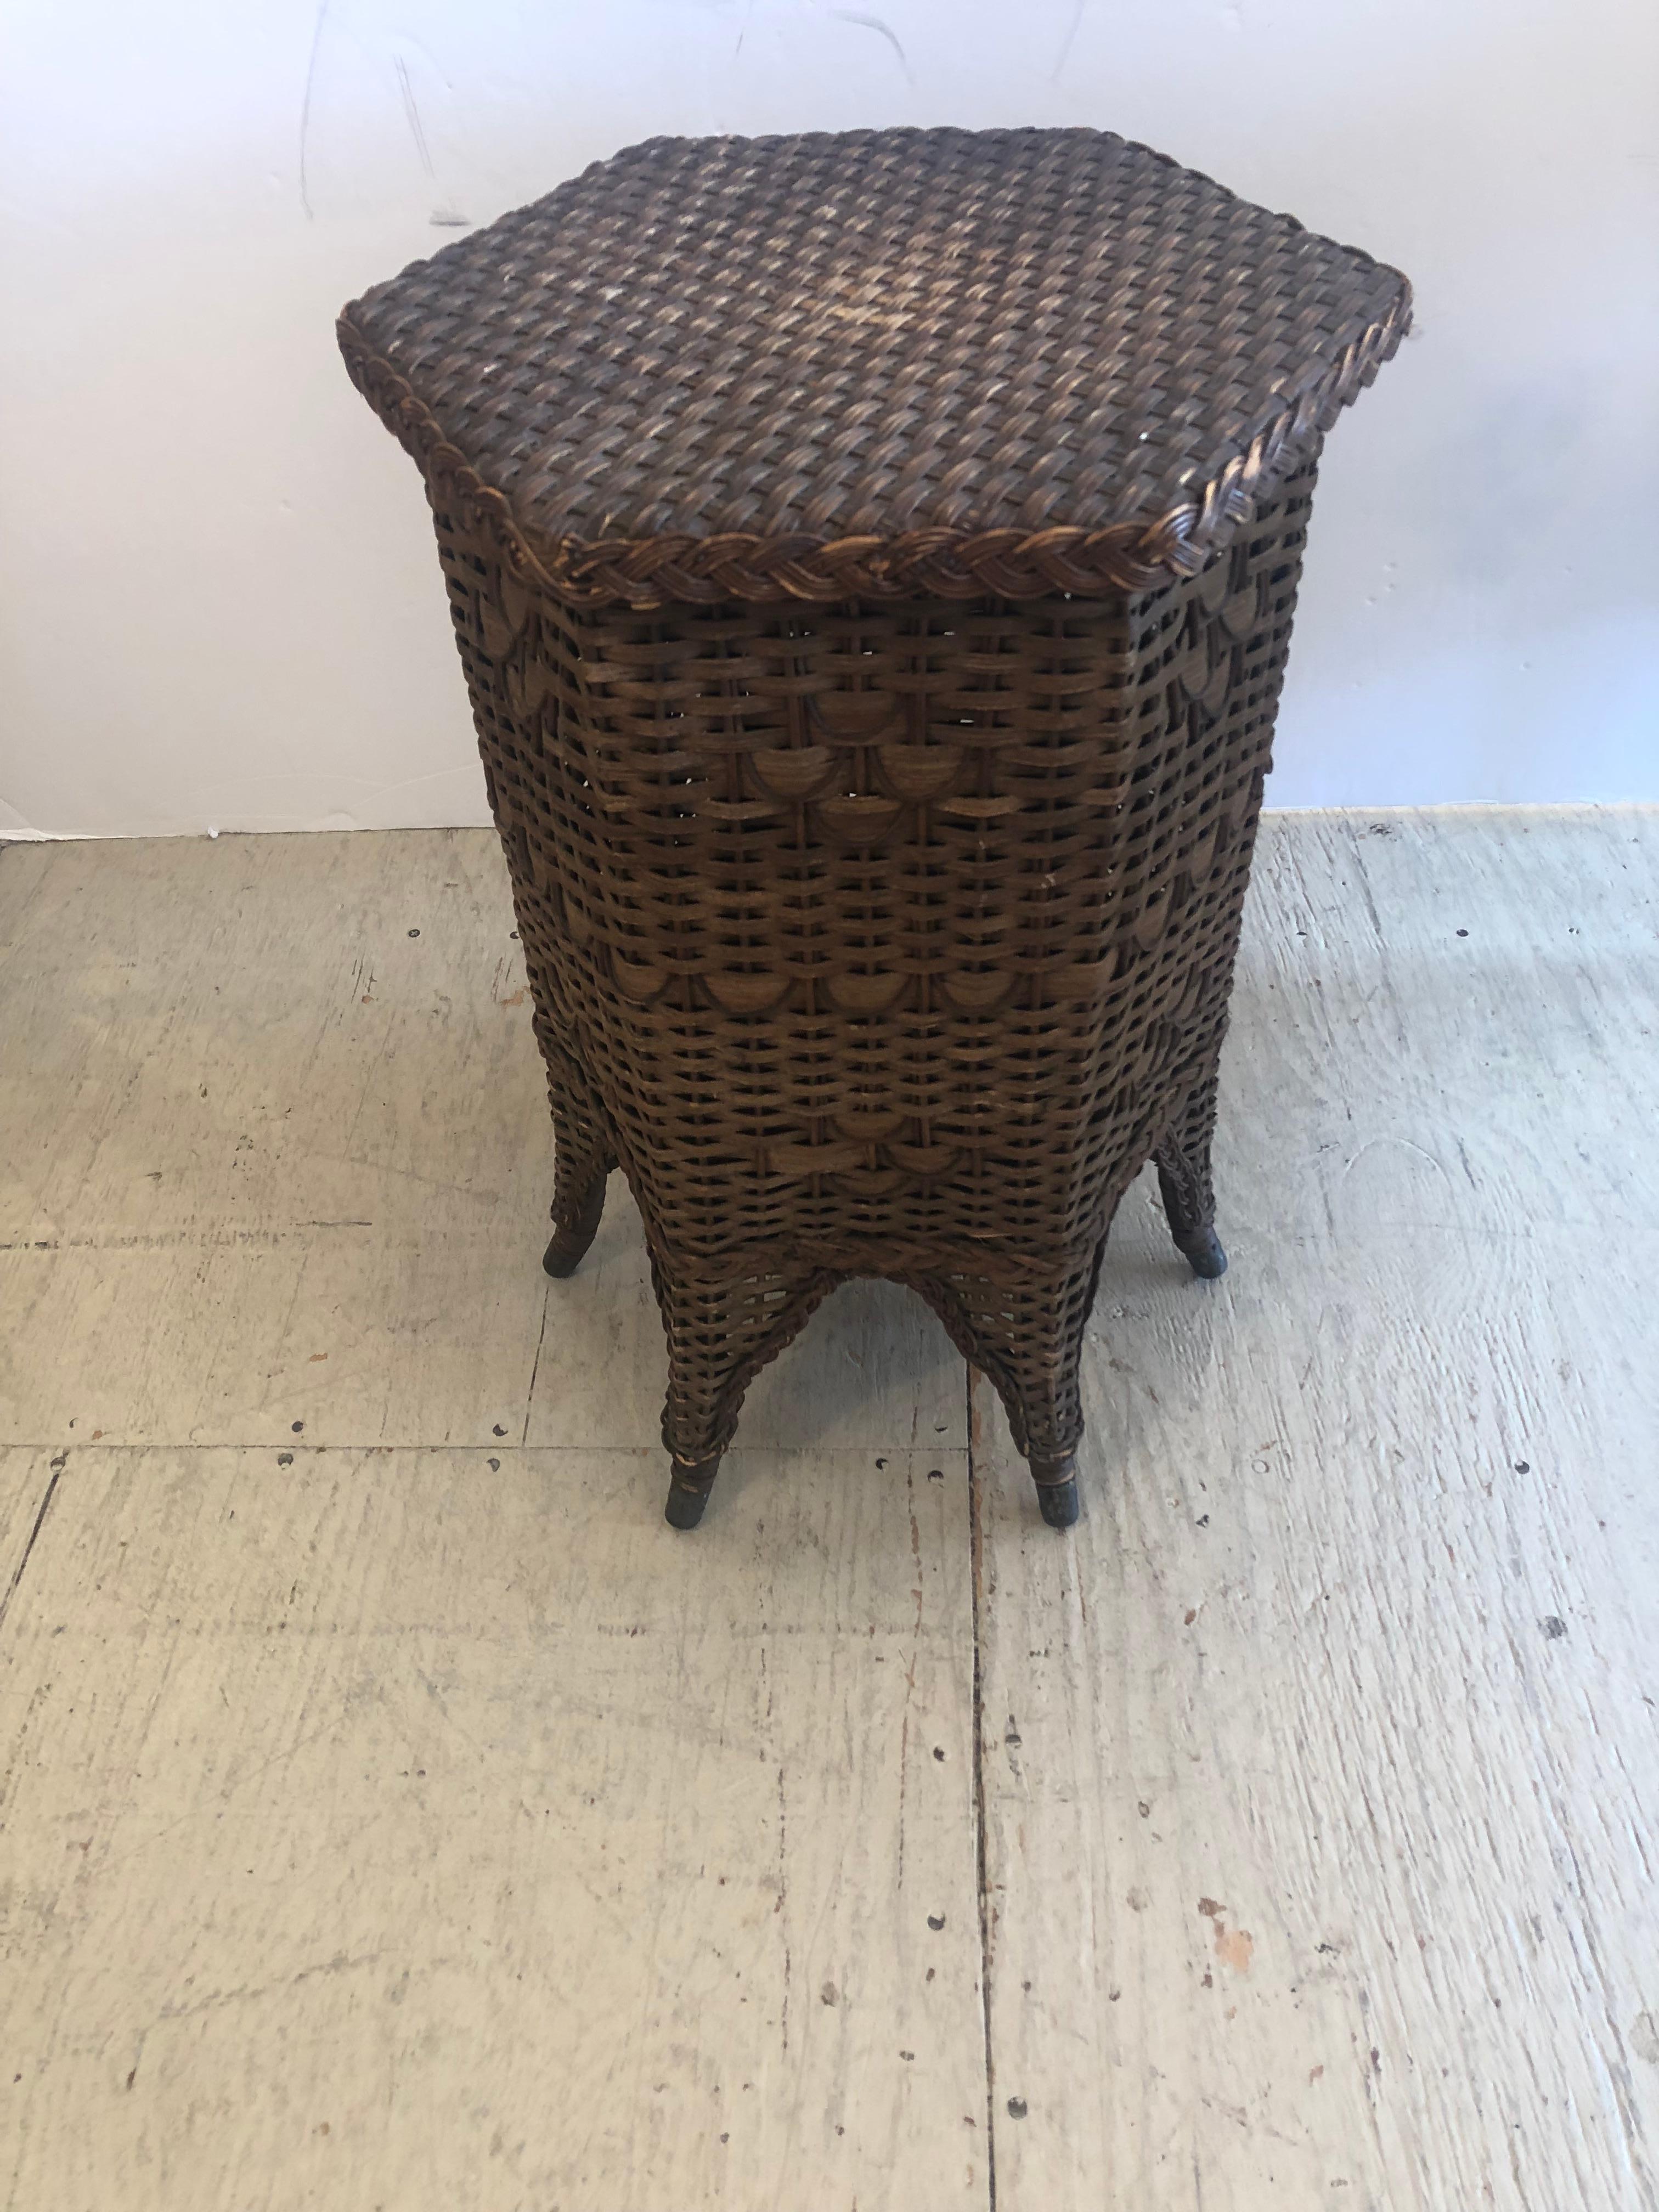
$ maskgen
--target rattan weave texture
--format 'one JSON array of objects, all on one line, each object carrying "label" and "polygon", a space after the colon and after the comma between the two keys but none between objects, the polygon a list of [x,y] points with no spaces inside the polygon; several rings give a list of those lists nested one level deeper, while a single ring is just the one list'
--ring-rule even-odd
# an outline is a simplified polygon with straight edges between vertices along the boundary
[{"label": "rattan weave texture", "polygon": [[762,139],[655,140],[628,150],[366,295],[342,317],[342,341],[359,383],[422,464],[493,509],[519,570],[572,601],[634,603],[1141,589],[1201,566],[1393,353],[1409,320],[1410,289],[1400,275],[1145,149],[1101,131],[930,130]]},{"label": "rattan weave texture", "polygon": [[[1175,1239],[1200,1274],[1220,1271],[1209,1165],[1218,1054],[1323,422],[1400,334],[1404,282],[1122,142],[1086,133],[947,131],[640,148],[369,295],[341,326],[351,373],[424,465],[492,801],[511,869],[556,1131],[554,1272],[580,1261],[618,1163],[638,1195],[668,1337],[672,1518],[695,1520],[750,1379],[841,1279],[871,1273],[912,1284],[1000,1389],[1050,1519],[1070,1517],[1080,1344],[1113,1212],[1131,1179],[1154,1156]],[[1081,515],[1057,558],[1090,587],[1054,589],[1035,522]],[[717,533],[737,519],[752,526],[737,587]]]}]

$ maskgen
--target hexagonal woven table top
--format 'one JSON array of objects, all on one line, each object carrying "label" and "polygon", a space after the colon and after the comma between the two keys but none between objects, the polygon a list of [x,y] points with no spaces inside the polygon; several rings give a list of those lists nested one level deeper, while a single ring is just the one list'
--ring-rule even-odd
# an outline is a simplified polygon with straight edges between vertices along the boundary
[{"label": "hexagonal woven table top", "polygon": [[520,566],[578,604],[1139,589],[1191,572],[1212,556],[1395,349],[1410,320],[1410,288],[1398,272],[1249,203],[1150,149],[1095,131],[935,129],[764,138],[659,139],[629,149],[363,295],[341,317],[341,343],[357,383],[433,477],[492,509]]}]

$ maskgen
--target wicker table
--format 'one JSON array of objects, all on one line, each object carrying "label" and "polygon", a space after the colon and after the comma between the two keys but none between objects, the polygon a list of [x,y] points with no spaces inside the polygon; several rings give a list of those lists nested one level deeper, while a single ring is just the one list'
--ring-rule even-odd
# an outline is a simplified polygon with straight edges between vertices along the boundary
[{"label": "wicker table", "polygon": [[338,325],[352,378],[424,471],[494,810],[512,875],[556,1134],[550,1273],[573,1270],[596,1233],[608,1174],[620,1164],[639,1200],[669,1346],[670,1521],[697,1522],[748,1384],[840,1280],[875,1275],[910,1284],[998,1389],[1051,1523],[1075,1519],[1080,1345],[1115,1206],[1151,1157],[1176,1243],[1200,1276],[1221,1273],[1209,1164],[1219,1048],[1322,434],[1398,345],[1410,315],[1403,278],[1143,149],[1091,131],[930,131],[644,143],[365,294]]}]

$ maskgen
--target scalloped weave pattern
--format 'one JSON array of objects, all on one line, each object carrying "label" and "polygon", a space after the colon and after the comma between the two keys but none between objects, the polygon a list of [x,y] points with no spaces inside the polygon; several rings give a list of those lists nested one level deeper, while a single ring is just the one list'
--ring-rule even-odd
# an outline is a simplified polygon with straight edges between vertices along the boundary
[{"label": "scalloped weave pattern", "polygon": [[573,607],[520,586],[495,545],[436,502],[437,534],[495,815],[510,865],[557,1137],[555,1223],[574,1226],[611,1165],[621,1163],[640,1205],[670,1344],[665,1440],[681,1460],[702,1461],[730,1440],[746,1384],[841,1279],[877,1273],[916,1287],[1004,1395],[1017,1440],[1052,1459],[1073,1449],[1081,1426],[1076,1364],[1106,1234],[1121,1193],[1152,1152],[1183,1190],[1182,1218],[1207,1221],[1215,1073],[1313,483],[1311,462],[1284,484],[1229,550],[1187,582],[1125,599],[629,610]]}]

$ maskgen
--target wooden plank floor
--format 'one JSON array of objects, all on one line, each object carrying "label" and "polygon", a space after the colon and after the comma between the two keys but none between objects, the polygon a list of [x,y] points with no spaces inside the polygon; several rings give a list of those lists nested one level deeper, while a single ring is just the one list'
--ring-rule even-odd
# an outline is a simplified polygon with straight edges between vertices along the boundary
[{"label": "wooden plank floor", "polygon": [[1218,1149],[1231,1273],[1199,1286],[1171,1252],[1145,1180],[1121,1214],[1087,1346],[1086,1520],[1068,1539],[1040,1525],[994,1397],[905,1293],[848,1287],[758,1384],[704,1528],[679,1538],[660,1523],[662,1353],[635,1214],[621,1187],[582,1273],[551,1285],[538,1273],[550,1148],[498,849],[479,832],[11,847],[0,870],[0,2205],[60,2212],[459,2207],[496,2212],[998,2210],[1659,2207],[1659,1370],[1646,1279],[1659,1241],[1659,814],[1627,811],[1270,818],[1250,903]]}]

